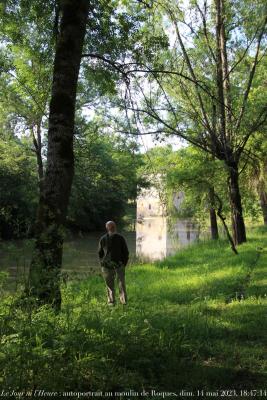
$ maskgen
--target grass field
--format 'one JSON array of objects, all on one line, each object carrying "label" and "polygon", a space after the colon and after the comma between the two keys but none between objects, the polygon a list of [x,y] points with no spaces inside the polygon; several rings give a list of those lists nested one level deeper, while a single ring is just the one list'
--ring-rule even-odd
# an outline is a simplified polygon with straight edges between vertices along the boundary
[{"label": "grass field", "polygon": [[[107,306],[102,276],[93,276],[80,282],[71,282],[63,286],[63,303],[62,312],[56,316],[46,306],[34,312],[30,305],[23,311],[15,305],[15,296],[4,297],[0,306],[1,321],[0,330],[1,338],[0,359],[1,375],[0,388],[32,391],[40,389],[57,392],[87,392],[87,398],[100,397],[124,399],[141,397],[143,389],[147,394],[141,398],[189,398],[191,393],[201,399],[201,392],[197,396],[197,390],[203,390],[202,398],[222,397],[223,389],[236,390],[236,398],[252,398],[255,389],[264,396],[260,390],[267,390],[267,278],[266,274],[267,258],[267,230],[262,227],[250,230],[248,242],[239,247],[239,256],[234,255],[225,241],[208,242],[196,244],[161,262],[153,264],[134,265],[127,270],[127,285],[129,301],[127,306],[118,305],[113,308]],[[72,399],[76,396],[69,393],[65,396]],[[227,397],[232,397],[235,392],[229,392]],[[128,392],[120,395],[114,392]]]}]

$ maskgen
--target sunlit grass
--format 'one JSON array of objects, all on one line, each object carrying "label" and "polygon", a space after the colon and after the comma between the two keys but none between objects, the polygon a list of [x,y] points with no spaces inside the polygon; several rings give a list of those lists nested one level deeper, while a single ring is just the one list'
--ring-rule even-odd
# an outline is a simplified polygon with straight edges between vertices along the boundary
[{"label": "sunlit grass", "polygon": [[36,312],[30,309],[26,312],[12,306],[13,298],[9,297],[0,304],[2,345],[0,352],[0,361],[3,372],[2,386],[14,385],[21,388],[44,387],[51,390],[117,390],[151,388],[176,392],[180,389],[263,388],[266,381],[266,340],[267,322],[266,318],[267,286],[265,271],[267,260],[267,241],[266,228],[251,230],[248,242],[239,247],[239,255],[235,256],[224,241],[195,244],[162,262],[130,266],[127,270],[127,284],[129,304],[125,307],[118,304],[113,308],[107,307],[103,277],[95,275],[80,282],[71,282],[62,287],[63,297],[62,312],[56,316],[45,307]]}]

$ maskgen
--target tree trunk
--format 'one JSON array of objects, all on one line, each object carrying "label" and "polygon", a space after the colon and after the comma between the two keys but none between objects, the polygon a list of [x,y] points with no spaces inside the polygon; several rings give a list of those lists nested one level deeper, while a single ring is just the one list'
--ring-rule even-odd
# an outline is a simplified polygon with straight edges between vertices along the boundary
[{"label": "tree trunk", "polygon": [[259,191],[260,203],[260,204],[262,211],[264,224],[267,225],[267,195],[266,191],[263,190]]},{"label": "tree trunk", "polygon": [[258,180],[257,189],[260,201],[260,205],[262,210],[264,224],[267,225],[267,194],[266,190],[267,174],[267,162],[265,157],[265,160],[262,166],[261,171],[259,175]]},{"label": "tree trunk", "polygon": [[48,303],[53,305],[56,309],[60,309],[61,302],[60,283],[60,273],[62,261],[62,254],[64,229],[74,170],[73,141],[75,107],[77,84],[89,6],[89,0],[62,0],[61,5],[62,15],[54,63],[52,91],[49,114],[47,166],[43,184],[43,189],[40,194],[39,207],[37,218],[37,229],[32,261],[30,266],[29,279],[27,287],[27,293],[36,297],[40,303]]},{"label": "tree trunk", "polygon": [[213,240],[217,240],[219,237],[217,220],[216,211],[214,207],[215,201],[214,193],[214,189],[212,186],[209,191],[209,195],[210,207],[209,211],[210,215],[210,223],[211,237]]},{"label": "tree trunk", "polygon": [[37,157],[38,173],[40,188],[40,190],[42,190],[42,186],[44,174],[42,156],[42,149],[41,130],[41,121],[40,121],[37,126],[37,142],[38,146]]},{"label": "tree trunk", "polygon": [[[44,172],[42,156],[42,150],[41,129],[41,118],[36,124],[31,127],[31,131],[32,139],[34,147],[34,151],[36,156],[37,168],[38,175],[39,193],[39,197],[41,197],[41,194],[43,190]],[[30,236],[35,235],[36,230],[36,226],[39,220],[37,217],[29,230],[29,234]]]},{"label": "tree trunk", "polygon": [[220,138],[224,153],[226,150],[226,123],[225,100],[225,88],[224,73],[223,66],[224,68],[223,57],[223,47],[222,38],[223,36],[222,31],[224,27],[223,22],[222,7],[221,0],[215,0],[216,20],[216,77],[216,81],[218,97],[219,122],[220,128],[219,126]]},{"label": "tree trunk", "polygon": [[[41,193],[42,190],[44,174],[43,164],[42,155],[42,149],[41,130],[41,120],[39,120],[36,124],[36,125],[32,127],[32,136],[35,154],[36,154],[36,158],[38,171],[39,187]],[[35,134],[35,127],[36,129],[36,137]]]},{"label": "tree trunk", "polygon": [[231,125],[232,121],[231,110],[232,107],[231,94],[230,77],[228,65],[227,45],[227,41],[225,29],[225,20],[226,16],[225,9],[225,0],[219,0],[220,6],[220,30],[219,34],[220,46],[221,58],[222,68],[223,84],[222,82],[224,93],[224,97],[225,105],[224,103],[225,111],[225,130],[226,138],[227,142],[231,141]]},{"label": "tree trunk", "polygon": [[229,165],[228,163],[229,171],[229,191],[231,208],[232,216],[232,224],[233,236],[235,245],[242,244],[240,243],[246,242],[246,232],[243,214],[241,198],[239,187],[239,183],[238,164],[237,162],[233,162]]}]

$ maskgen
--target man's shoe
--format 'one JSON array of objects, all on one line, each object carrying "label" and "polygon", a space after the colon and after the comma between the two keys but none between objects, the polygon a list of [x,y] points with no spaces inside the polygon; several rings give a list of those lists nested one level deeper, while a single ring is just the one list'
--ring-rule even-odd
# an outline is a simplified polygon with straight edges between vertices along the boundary
[{"label": "man's shoe", "polygon": [[116,304],[113,302],[108,302],[108,304],[107,302],[108,306],[114,306]]}]

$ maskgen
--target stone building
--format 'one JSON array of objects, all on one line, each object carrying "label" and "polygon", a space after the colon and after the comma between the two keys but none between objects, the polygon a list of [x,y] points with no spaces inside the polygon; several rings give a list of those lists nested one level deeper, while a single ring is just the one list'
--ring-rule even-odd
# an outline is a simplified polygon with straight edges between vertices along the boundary
[{"label": "stone building", "polygon": [[[191,243],[198,238],[198,231],[195,226],[191,221],[182,219],[175,219],[169,218],[169,211],[161,199],[161,195],[155,187],[148,189],[143,189],[140,193],[137,199],[136,247],[136,253],[139,258],[153,260],[162,259],[169,255],[174,254],[178,249]],[[173,206],[178,210],[185,196],[183,192],[173,193]]]}]

